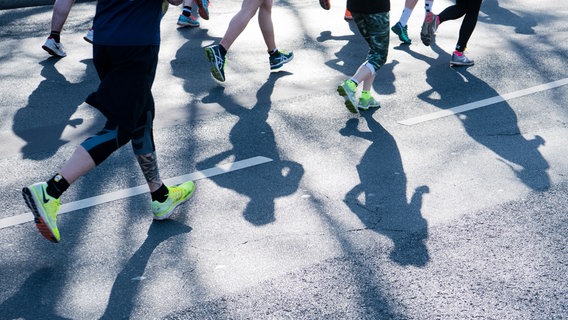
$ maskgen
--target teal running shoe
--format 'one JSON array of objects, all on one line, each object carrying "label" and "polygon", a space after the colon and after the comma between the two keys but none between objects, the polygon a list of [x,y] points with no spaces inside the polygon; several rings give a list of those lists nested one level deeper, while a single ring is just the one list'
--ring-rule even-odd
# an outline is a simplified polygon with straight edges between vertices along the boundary
[{"label": "teal running shoe", "polygon": [[219,49],[219,45],[211,45],[204,48],[206,56],[211,65],[210,71],[213,77],[219,81],[224,82],[225,80],[225,75],[224,70],[226,63],[225,58],[221,54]]},{"label": "teal running shoe", "polygon": [[411,44],[411,40],[408,36],[407,30],[407,26],[401,26],[403,25],[399,22],[397,22],[391,29],[399,38],[399,40],[403,43],[407,44]]},{"label": "teal running shoe", "polygon": [[58,229],[56,220],[57,218],[57,212],[60,207],[60,203],[59,199],[51,197],[46,191],[47,183],[41,182],[23,188],[22,193],[24,199],[28,207],[31,209],[34,216],[34,221],[37,228],[43,237],[50,241],[57,243],[60,241],[60,234]]},{"label": "teal running shoe", "polygon": [[163,202],[156,201],[152,201],[152,206],[153,216],[154,220],[163,220],[168,218],[172,215],[175,208],[181,204],[188,200],[193,193],[195,189],[195,185],[192,181],[188,181],[177,186],[167,187],[169,192],[167,199]]},{"label": "teal running shoe", "polygon": [[187,17],[183,14],[179,16],[177,23],[177,25],[184,27],[198,27],[201,25],[193,15],[191,15],[188,17]]},{"label": "teal running shoe", "polygon": [[270,69],[273,70],[281,68],[284,64],[290,62],[293,58],[294,56],[292,51],[288,52],[286,51],[278,50],[278,54],[272,55],[269,58]]},{"label": "teal running shoe", "polygon": [[353,113],[359,113],[358,109],[355,96],[357,87],[355,83],[351,80],[345,80],[336,88],[340,96],[344,97],[345,101],[345,105],[348,110]]}]

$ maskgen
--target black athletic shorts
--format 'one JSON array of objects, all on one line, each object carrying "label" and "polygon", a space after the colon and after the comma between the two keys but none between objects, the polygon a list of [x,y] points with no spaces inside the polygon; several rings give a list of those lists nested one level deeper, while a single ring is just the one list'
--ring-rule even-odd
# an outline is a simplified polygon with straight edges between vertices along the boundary
[{"label": "black athletic shorts", "polygon": [[100,80],[100,84],[96,92],[89,95],[86,100],[88,104],[98,109],[111,122],[117,125],[126,134],[133,132],[140,118],[148,112],[154,113],[154,102],[151,90],[155,76],[158,59],[159,46],[113,46],[93,45],[93,61]]}]

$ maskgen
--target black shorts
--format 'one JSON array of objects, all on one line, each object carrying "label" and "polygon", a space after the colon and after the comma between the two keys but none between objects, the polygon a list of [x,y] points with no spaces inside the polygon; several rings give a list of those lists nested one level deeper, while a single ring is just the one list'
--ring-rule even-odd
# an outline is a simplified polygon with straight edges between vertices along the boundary
[{"label": "black shorts", "polygon": [[101,111],[108,121],[115,124],[126,134],[134,132],[140,118],[148,112],[154,114],[154,102],[151,90],[155,76],[158,60],[159,46],[113,46],[93,45],[93,61],[101,82],[96,92],[90,94],[86,100],[87,103]]}]

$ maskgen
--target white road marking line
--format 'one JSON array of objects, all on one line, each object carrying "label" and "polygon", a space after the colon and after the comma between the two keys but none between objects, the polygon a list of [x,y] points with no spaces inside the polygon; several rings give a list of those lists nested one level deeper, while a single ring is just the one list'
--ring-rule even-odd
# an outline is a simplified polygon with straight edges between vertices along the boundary
[{"label": "white road marking line", "polygon": [[466,104],[432,113],[404,120],[397,122],[400,124],[409,126],[428,121],[460,113],[494,104],[508,100],[555,88],[568,84],[568,78],[563,79],[532,87],[514,92]]},{"label": "white road marking line", "polygon": [[[214,176],[239,170],[273,161],[272,159],[260,156],[251,158],[231,163],[224,164],[200,171],[164,180],[164,183],[171,185],[179,184],[189,180],[195,181],[200,179],[209,178]],[[149,192],[147,184],[135,187],[116,191],[105,194],[68,203],[61,205],[58,215],[69,212],[90,207],[109,202],[130,197]],[[0,219],[0,229],[1,229],[33,221],[35,216],[29,212],[6,218]]]}]

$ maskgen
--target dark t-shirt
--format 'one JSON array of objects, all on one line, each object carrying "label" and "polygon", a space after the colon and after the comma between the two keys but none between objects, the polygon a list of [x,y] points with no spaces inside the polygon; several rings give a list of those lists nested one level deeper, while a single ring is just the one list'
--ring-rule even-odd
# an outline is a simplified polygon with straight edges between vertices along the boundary
[{"label": "dark t-shirt", "polygon": [[94,36],[93,43],[99,45],[122,46],[159,45],[160,41],[160,22],[162,15],[162,4],[163,0],[98,0],[93,26],[94,32]]},{"label": "dark t-shirt", "polygon": [[355,13],[372,14],[376,13],[389,12],[390,10],[390,0],[347,0],[347,8],[350,12]]}]

